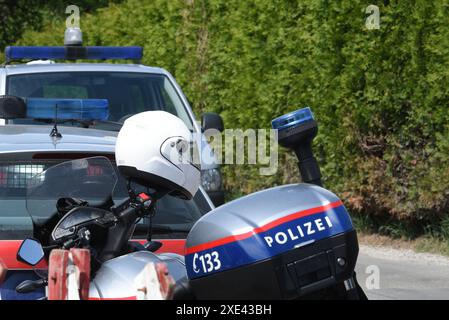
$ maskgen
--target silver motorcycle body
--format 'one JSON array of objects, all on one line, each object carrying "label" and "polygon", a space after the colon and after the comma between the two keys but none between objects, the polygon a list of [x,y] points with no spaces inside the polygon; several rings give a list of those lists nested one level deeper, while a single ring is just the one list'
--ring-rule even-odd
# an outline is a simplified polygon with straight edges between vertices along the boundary
[{"label": "silver motorcycle body", "polygon": [[148,264],[164,263],[167,265],[170,275],[176,282],[185,280],[187,275],[183,256],[173,253],[167,253],[155,254],[148,251],[138,251],[115,258],[105,262],[96,273],[90,284],[89,295],[89,299],[112,300],[119,300],[126,299],[131,300],[138,299],[141,293],[139,290],[142,286],[142,274]]}]

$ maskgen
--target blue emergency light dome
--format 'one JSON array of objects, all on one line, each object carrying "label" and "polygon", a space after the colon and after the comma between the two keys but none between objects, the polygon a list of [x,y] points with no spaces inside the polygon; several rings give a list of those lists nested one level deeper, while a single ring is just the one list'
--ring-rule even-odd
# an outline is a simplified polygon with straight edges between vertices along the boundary
[{"label": "blue emergency light dome", "polygon": [[310,121],[314,121],[314,117],[310,107],[306,107],[301,109],[297,110],[272,120],[272,128],[280,131],[295,126],[303,124]]},{"label": "blue emergency light dome", "polygon": [[109,108],[107,99],[62,99],[40,98],[25,98],[26,108],[26,117],[36,119],[55,119],[62,120],[107,120],[109,116]]}]

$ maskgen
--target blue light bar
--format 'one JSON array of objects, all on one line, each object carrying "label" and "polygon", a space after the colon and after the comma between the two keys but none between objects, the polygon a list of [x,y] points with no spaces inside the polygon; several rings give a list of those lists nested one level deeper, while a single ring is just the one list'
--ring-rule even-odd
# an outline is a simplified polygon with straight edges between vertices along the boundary
[{"label": "blue light bar", "polygon": [[108,99],[62,99],[40,98],[26,98],[27,112],[27,118],[40,119],[54,119],[56,115],[58,120],[107,120],[109,116]]},{"label": "blue light bar", "polygon": [[272,128],[279,130],[284,130],[289,128],[295,126],[314,120],[314,117],[309,106],[304,108],[300,109],[282,116],[272,120]]},{"label": "blue light bar", "polygon": [[99,60],[112,59],[137,60],[141,60],[143,56],[143,48],[138,46],[120,47],[88,46],[89,47],[77,46],[44,46],[40,47],[36,46],[8,46],[5,50],[6,61],[18,60],[53,59],[53,60],[60,59],[66,60],[89,59]]},{"label": "blue light bar", "polygon": [[25,59],[65,59],[65,47],[28,47],[8,46],[5,50],[6,61]]},{"label": "blue light bar", "polygon": [[93,46],[91,47],[87,47],[87,53],[88,59],[96,59],[100,60],[105,59],[115,59],[136,60],[141,60],[143,56],[143,48],[138,46],[122,47],[109,47]]}]

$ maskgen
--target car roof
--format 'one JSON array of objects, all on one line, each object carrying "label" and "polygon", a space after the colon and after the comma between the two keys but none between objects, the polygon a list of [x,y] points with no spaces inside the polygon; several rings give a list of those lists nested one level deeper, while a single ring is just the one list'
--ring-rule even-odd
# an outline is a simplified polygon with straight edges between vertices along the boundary
[{"label": "car roof", "polygon": [[43,72],[66,72],[70,71],[77,72],[90,72],[94,71],[103,72],[107,71],[124,72],[131,72],[148,73],[169,75],[169,74],[164,68],[146,66],[139,64],[122,64],[100,63],[44,63],[40,64],[16,64],[3,66],[7,75],[20,74]]},{"label": "car roof", "polygon": [[62,134],[61,138],[53,138],[49,135],[53,127],[52,125],[23,125],[15,124],[13,125],[4,125],[0,126],[0,154],[22,152],[85,152],[114,153],[116,139],[118,132],[86,128],[58,125],[58,131]]}]

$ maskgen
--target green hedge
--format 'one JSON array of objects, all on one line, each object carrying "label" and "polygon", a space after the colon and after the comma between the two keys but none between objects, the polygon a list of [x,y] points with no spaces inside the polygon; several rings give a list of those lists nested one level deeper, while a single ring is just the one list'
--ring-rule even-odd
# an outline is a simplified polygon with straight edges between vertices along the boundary
[{"label": "green hedge", "polygon": [[[306,105],[312,106],[320,126],[315,146],[327,187],[341,196],[352,210],[362,212],[374,217],[426,222],[435,221],[448,215],[449,200],[449,108],[449,5],[444,1],[372,1],[380,10],[380,30],[368,30],[365,26],[367,1],[332,1],[328,0],[284,1],[189,0],[177,1],[155,0],[144,4],[135,0],[130,0],[98,10],[91,14],[82,14],[81,25],[87,45],[140,45],[144,47],[144,64],[164,67],[172,72],[193,104],[197,115],[204,111],[220,112],[228,128],[268,128],[272,118]],[[225,168],[226,187],[234,196],[277,184],[295,181],[298,173],[292,155],[281,153],[279,175],[268,177],[258,176],[255,166],[230,166]],[[19,44],[61,45],[63,37],[64,16],[56,15],[45,21],[42,31],[26,31]]]}]

